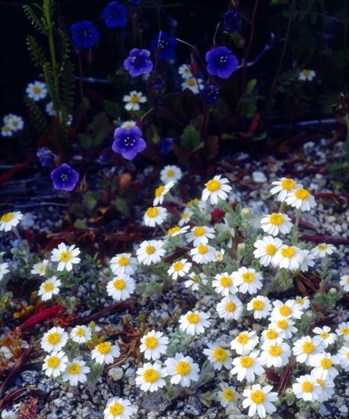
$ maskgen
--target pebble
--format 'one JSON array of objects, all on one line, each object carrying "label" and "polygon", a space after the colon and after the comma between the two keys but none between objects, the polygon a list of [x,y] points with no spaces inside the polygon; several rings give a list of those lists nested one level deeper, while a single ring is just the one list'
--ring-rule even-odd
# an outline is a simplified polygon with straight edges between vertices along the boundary
[{"label": "pebble", "polygon": [[25,370],[27,371],[23,371],[20,375],[21,379],[29,385],[35,385],[38,381],[40,374],[39,372],[30,370]]},{"label": "pebble", "polygon": [[109,368],[107,375],[112,378],[114,381],[118,381],[123,377],[124,373],[122,368],[118,367],[114,367],[110,369]]},{"label": "pebble", "polygon": [[202,408],[202,404],[199,399],[193,396],[190,396],[187,404],[184,408],[185,413],[189,415],[200,416]]},{"label": "pebble", "polygon": [[267,182],[267,178],[265,174],[263,172],[259,171],[256,171],[252,172],[252,180],[257,183],[262,183]]}]

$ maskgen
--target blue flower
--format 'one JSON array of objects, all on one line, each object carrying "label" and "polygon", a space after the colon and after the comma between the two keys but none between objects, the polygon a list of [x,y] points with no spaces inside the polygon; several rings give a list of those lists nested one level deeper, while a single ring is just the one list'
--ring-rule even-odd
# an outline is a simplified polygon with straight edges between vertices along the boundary
[{"label": "blue flower", "polygon": [[121,154],[125,159],[130,160],[134,159],[138,152],[142,152],[146,147],[146,143],[142,137],[142,133],[139,127],[135,126],[128,129],[121,127],[116,129],[114,133],[114,141],[112,145],[112,150],[117,153]]},{"label": "blue flower", "polygon": [[238,65],[238,61],[236,57],[232,54],[230,50],[223,46],[217,48],[210,51],[206,53],[207,69],[208,73],[213,76],[217,76],[224,79],[229,78]]},{"label": "blue flower", "polygon": [[240,30],[242,22],[240,17],[237,11],[233,10],[230,10],[223,15],[224,26],[224,30],[228,32],[235,33],[236,33]]},{"label": "blue flower", "polygon": [[129,57],[124,61],[124,65],[125,69],[129,71],[132,77],[136,77],[144,73],[150,73],[153,68],[153,64],[149,57],[151,52],[145,49],[141,50],[136,48],[131,50]]},{"label": "blue flower", "polygon": [[210,104],[215,103],[219,96],[219,90],[216,85],[212,84],[210,84],[207,88],[206,86],[202,92],[202,98],[208,102]]},{"label": "blue flower", "polygon": [[159,53],[159,59],[170,59],[174,58],[175,52],[175,47],[177,44],[177,40],[163,32],[159,32],[161,33],[152,40],[151,45],[151,49],[154,50],[158,49]]},{"label": "blue flower", "polygon": [[82,21],[84,22],[74,24],[70,27],[73,35],[72,39],[74,44],[77,46],[82,47],[87,49],[92,48],[100,36],[99,32],[98,32],[90,21]]},{"label": "blue flower", "polygon": [[38,149],[37,154],[38,157],[41,165],[44,167],[51,167],[53,164],[56,157],[56,156],[50,149],[46,147],[43,147]]},{"label": "blue flower", "polygon": [[116,1],[114,1],[109,3],[102,13],[102,16],[108,28],[113,29],[111,28],[123,27],[126,25],[127,21],[128,10],[126,6],[120,4]]},{"label": "blue flower", "polygon": [[79,173],[72,169],[69,165],[64,163],[60,167],[56,169],[51,172],[51,178],[54,184],[54,188],[58,190],[71,191],[74,189],[79,179]]}]

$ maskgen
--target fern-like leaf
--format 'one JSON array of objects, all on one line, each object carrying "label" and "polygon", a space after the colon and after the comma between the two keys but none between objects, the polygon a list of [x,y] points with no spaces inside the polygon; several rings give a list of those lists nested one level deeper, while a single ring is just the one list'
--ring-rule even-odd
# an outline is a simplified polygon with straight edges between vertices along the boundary
[{"label": "fern-like leaf", "polygon": [[56,94],[55,84],[53,74],[52,67],[50,63],[46,62],[43,67],[43,70],[45,78],[47,88],[52,99],[55,98]]},{"label": "fern-like leaf", "polygon": [[61,45],[62,43],[61,50],[61,67],[60,65],[61,71],[62,71],[65,65],[65,63],[68,59],[69,61],[69,54],[71,53],[71,49],[69,40],[68,38],[63,31],[59,28],[58,31],[58,33],[61,39]]},{"label": "fern-like leaf", "polygon": [[61,87],[61,97],[64,104],[69,111],[73,108],[74,102],[74,91],[75,87],[74,70],[74,66],[72,62],[67,61],[62,72]]},{"label": "fern-like leaf", "polygon": [[27,36],[26,41],[27,47],[30,54],[36,66],[40,66],[42,68],[47,60],[41,48],[36,41],[34,37],[30,36]]},{"label": "fern-like leaf", "polygon": [[33,123],[37,130],[40,134],[47,134],[49,131],[49,125],[46,119],[37,105],[32,99],[26,96],[24,100],[28,108],[30,117]]},{"label": "fern-like leaf", "polygon": [[45,24],[42,22],[41,18],[39,18],[31,7],[27,5],[25,5],[24,4],[23,9],[28,19],[34,27],[36,29],[40,32],[46,35],[47,35],[47,32]]}]

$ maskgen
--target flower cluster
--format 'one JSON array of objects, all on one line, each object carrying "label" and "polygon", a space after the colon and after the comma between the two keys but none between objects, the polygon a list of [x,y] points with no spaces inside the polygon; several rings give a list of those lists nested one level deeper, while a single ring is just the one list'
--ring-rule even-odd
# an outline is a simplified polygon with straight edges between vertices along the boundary
[{"label": "flower cluster", "polygon": [[5,137],[9,137],[13,136],[14,133],[24,128],[24,123],[23,119],[19,116],[12,114],[8,114],[3,118],[3,122],[4,124],[1,128],[1,135]]}]

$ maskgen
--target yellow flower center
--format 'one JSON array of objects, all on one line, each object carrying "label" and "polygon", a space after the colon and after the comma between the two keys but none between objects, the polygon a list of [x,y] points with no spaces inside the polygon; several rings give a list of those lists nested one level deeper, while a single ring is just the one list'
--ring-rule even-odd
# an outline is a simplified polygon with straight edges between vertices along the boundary
[{"label": "yellow flower center", "polygon": [[227,353],[223,348],[219,347],[218,347],[214,349],[213,353],[213,357],[219,362],[224,363],[227,358]]},{"label": "yellow flower center", "polygon": [[200,226],[196,227],[193,231],[193,235],[198,237],[204,235],[206,230],[205,229],[204,227]]},{"label": "yellow flower center", "polygon": [[292,190],[295,186],[296,184],[292,179],[288,178],[287,178],[281,182],[281,186],[284,190],[288,191]]},{"label": "yellow flower center", "polygon": [[348,328],[344,328],[342,331],[342,335],[344,336],[349,334],[349,328],[347,327]]},{"label": "yellow flower center", "polygon": [[293,246],[289,246],[281,249],[281,254],[283,257],[284,258],[291,258],[295,255],[296,251],[294,247]]},{"label": "yellow flower center", "polygon": [[7,213],[3,215],[2,214],[1,221],[5,223],[6,223],[12,220],[14,217],[13,213],[9,212],[11,213]]},{"label": "yellow flower center", "polygon": [[248,342],[250,337],[249,336],[249,335],[245,333],[241,333],[237,338],[237,342],[240,344],[244,345]]},{"label": "yellow flower center", "polygon": [[304,303],[304,299],[300,298],[297,298],[296,301],[297,304],[303,305]]},{"label": "yellow flower center", "polygon": [[284,219],[282,215],[278,213],[273,213],[272,215],[271,213],[269,220],[270,224],[278,226],[282,225],[284,223]]},{"label": "yellow flower center", "polygon": [[11,130],[9,126],[7,125],[6,125],[1,129],[5,132],[10,132]]},{"label": "yellow flower center", "polygon": [[47,363],[48,367],[52,369],[58,368],[60,361],[59,357],[56,356],[52,356],[48,358]]},{"label": "yellow flower center", "polygon": [[324,369],[330,369],[332,367],[332,363],[331,359],[325,358],[323,358],[320,363],[321,367]]},{"label": "yellow flower center", "polygon": [[276,253],[277,249],[275,245],[273,244],[268,244],[265,249],[265,251],[267,255],[272,256]]},{"label": "yellow flower center", "polygon": [[190,78],[187,82],[189,86],[195,86],[196,84],[196,83],[195,79]]},{"label": "yellow flower center", "polygon": [[319,385],[323,388],[325,387],[325,383],[323,379],[317,378],[316,380]]},{"label": "yellow flower center", "polygon": [[191,313],[187,315],[187,321],[191,324],[197,324],[200,320],[200,316],[198,314],[194,313]]},{"label": "yellow flower center", "polygon": [[120,416],[122,414],[123,410],[123,405],[117,402],[114,402],[113,404],[109,406],[109,410],[110,414],[114,417]]},{"label": "yellow flower center", "polygon": [[301,189],[297,189],[294,194],[296,198],[302,200],[306,200],[308,199],[310,194],[309,193],[306,189],[300,188]]},{"label": "yellow flower center", "polygon": [[111,344],[106,342],[99,344],[97,347],[98,352],[103,355],[106,355],[110,353],[111,349]]},{"label": "yellow flower center", "polygon": [[310,70],[303,70],[303,75],[306,77],[310,76]]},{"label": "yellow flower center", "polygon": [[153,336],[150,336],[145,338],[144,343],[147,348],[152,350],[153,349],[157,346],[158,342],[158,340],[157,338]]},{"label": "yellow flower center", "polygon": [[233,302],[229,302],[225,305],[227,306],[225,307],[227,312],[234,312],[236,308],[236,306]]},{"label": "yellow flower center", "polygon": [[62,251],[60,254],[60,261],[63,262],[68,262],[72,257],[70,252],[68,251]]},{"label": "yellow flower center", "polygon": [[36,86],[33,87],[33,92],[36,94],[40,92],[41,91],[40,87]]},{"label": "yellow flower center", "polygon": [[223,394],[224,398],[229,402],[233,402],[235,397],[235,394],[233,390],[229,389],[224,389]]},{"label": "yellow flower center", "polygon": [[199,254],[201,255],[205,255],[208,251],[208,247],[206,245],[202,244],[200,244],[197,249]]},{"label": "yellow flower center", "polygon": [[245,356],[240,358],[240,362],[242,367],[247,369],[251,367],[253,365],[254,361],[255,360],[251,357],[249,356]]},{"label": "yellow flower center", "polygon": [[327,250],[328,246],[325,244],[318,244],[317,247],[320,251],[324,251]]},{"label": "yellow flower center", "polygon": [[282,348],[280,346],[276,345],[271,345],[269,348],[269,353],[272,357],[276,357],[280,355],[281,353],[282,355]]},{"label": "yellow flower center", "polygon": [[165,189],[165,187],[163,186],[159,186],[155,191],[155,197],[161,197],[161,196],[163,193]]},{"label": "yellow flower center", "polygon": [[167,233],[170,235],[180,231],[180,227],[179,226],[175,226],[172,228],[168,229]]},{"label": "yellow flower center", "polygon": [[184,376],[188,375],[189,374],[191,369],[190,364],[184,361],[179,361],[176,366],[176,371],[179,375]]},{"label": "yellow flower center", "polygon": [[150,255],[154,254],[155,250],[155,247],[151,245],[147,245],[149,246],[146,246],[145,251],[148,255]]},{"label": "yellow flower center", "polygon": [[47,284],[43,284],[43,288],[45,292],[49,292],[53,290],[54,287],[52,283],[45,283]]},{"label": "yellow flower center", "polygon": [[274,330],[272,329],[268,329],[270,330],[267,330],[266,334],[266,338],[269,340],[273,340],[277,338],[278,337],[278,333]]},{"label": "yellow flower center", "polygon": [[60,341],[61,337],[61,335],[60,334],[56,332],[53,332],[49,334],[47,338],[47,342],[51,345],[55,345]]},{"label": "yellow flower center", "polygon": [[322,332],[320,335],[321,338],[323,339],[327,339],[329,337],[329,333],[327,332]]},{"label": "yellow flower center", "polygon": [[288,325],[288,324],[287,320],[278,320],[277,323],[277,325],[280,329],[285,330],[287,329]]},{"label": "yellow flower center", "polygon": [[257,390],[252,392],[251,391],[250,398],[254,404],[262,404],[264,402],[265,398],[265,394],[261,390]]},{"label": "yellow flower center", "polygon": [[126,266],[130,264],[130,260],[124,255],[123,255],[119,258],[118,262],[119,266],[125,267]]},{"label": "yellow flower center", "polygon": [[284,317],[286,317],[290,316],[291,312],[291,311],[290,307],[286,305],[282,305],[279,309],[279,313]]},{"label": "yellow flower center", "polygon": [[76,330],[75,335],[78,337],[85,337],[86,334],[85,333],[84,329],[81,327],[80,327]]},{"label": "yellow flower center", "polygon": [[186,219],[189,218],[190,214],[187,212],[188,213],[183,213],[181,216],[182,219]]},{"label": "yellow flower center", "polygon": [[220,280],[220,285],[223,287],[227,288],[231,286],[232,282],[231,278],[226,276],[222,276]]},{"label": "yellow flower center", "polygon": [[167,169],[167,176],[169,177],[173,177],[175,175],[175,171],[173,169],[169,169],[168,171]]},{"label": "yellow flower center", "polygon": [[315,349],[315,345],[310,341],[309,342],[305,342],[302,347],[304,353],[309,354],[313,353]]},{"label": "yellow flower center", "polygon": [[146,216],[150,218],[156,218],[154,217],[158,216],[159,212],[158,208],[154,207],[150,208],[146,211]]},{"label": "yellow flower center", "polygon": [[175,262],[172,267],[174,268],[172,269],[176,272],[178,272],[182,270],[184,266],[184,264],[180,261],[176,262]]},{"label": "yellow flower center", "polygon": [[218,180],[212,179],[214,180],[210,180],[206,185],[206,186],[210,193],[217,191],[220,187],[220,182]]},{"label": "yellow flower center", "polygon": [[77,363],[71,363],[71,365],[69,365],[68,370],[67,368],[69,374],[73,375],[77,375],[79,374],[81,370],[81,366]]},{"label": "yellow flower center", "polygon": [[257,311],[259,311],[263,309],[264,309],[265,304],[264,303],[262,300],[254,300],[252,304],[253,309]]},{"label": "yellow flower center", "polygon": [[253,282],[255,277],[254,273],[250,272],[246,272],[248,273],[243,273],[242,276],[241,276],[244,282],[249,284]]},{"label": "yellow flower center", "polygon": [[133,104],[137,104],[139,102],[139,98],[136,96],[132,96],[130,100],[131,103]]},{"label": "yellow flower center", "polygon": [[38,269],[38,270],[41,274],[45,274],[46,272],[46,267],[43,265],[41,265]]},{"label": "yellow flower center", "polygon": [[146,383],[147,382],[153,383],[157,381],[159,377],[159,372],[156,370],[151,368],[146,370],[145,370],[143,374],[143,377]]},{"label": "yellow flower center", "polygon": [[18,121],[17,120],[13,120],[12,119],[11,124],[16,127],[18,125]]},{"label": "yellow flower center", "polygon": [[117,279],[113,281],[113,285],[116,290],[124,290],[125,288],[125,284],[126,284],[124,280],[122,279]]},{"label": "yellow flower center", "polygon": [[310,381],[306,381],[302,383],[302,391],[307,393],[312,392],[313,388],[313,384]]}]

